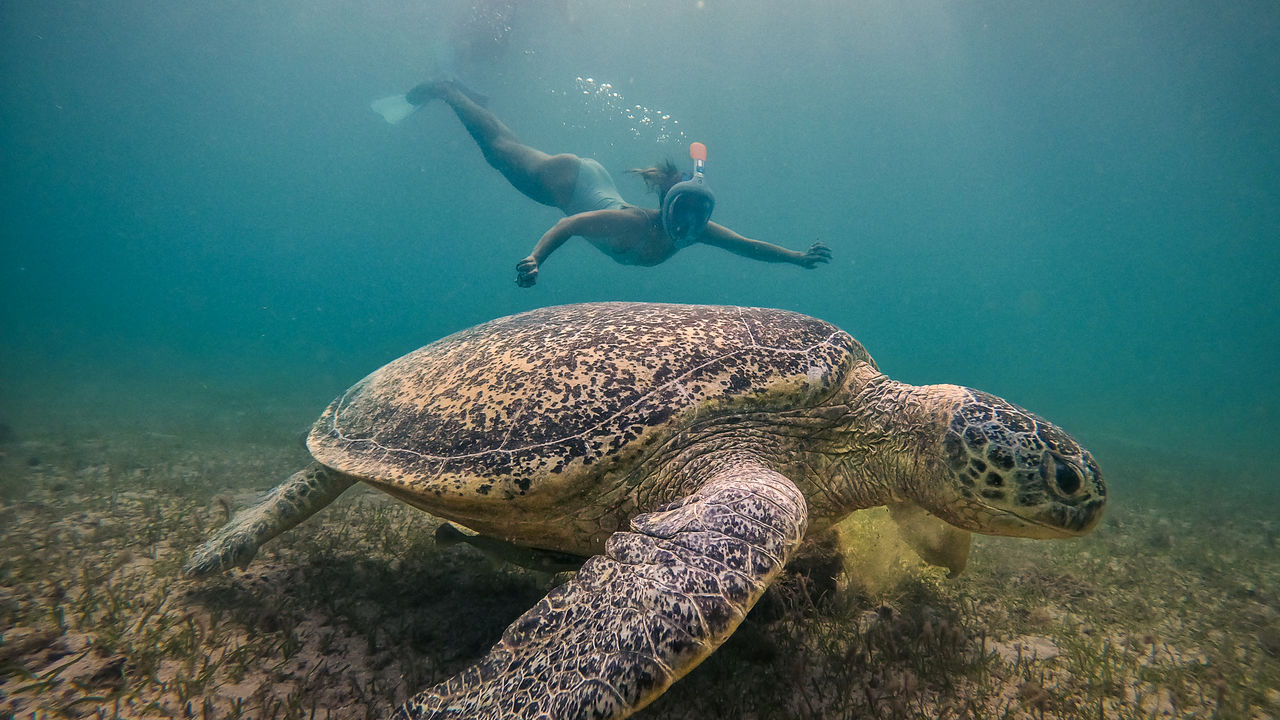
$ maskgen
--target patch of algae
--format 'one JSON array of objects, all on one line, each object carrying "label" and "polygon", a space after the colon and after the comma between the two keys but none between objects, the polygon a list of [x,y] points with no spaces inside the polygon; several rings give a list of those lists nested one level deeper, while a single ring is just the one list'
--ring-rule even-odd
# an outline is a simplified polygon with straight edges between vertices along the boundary
[{"label": "patch of algae", "polygon": [[[469,666],[549,586],[550,577],[511,566],[495,567],[466,544],[439,547],[431,540],[436,520],[374,492],[358,491],[266,547],[247,571],[196,582],[179,577],[180,562],[226,515],[306,462],[299,448],[194,443],[179,438],[96,436],[34,439],[8,445],[0,465],[0,716],[29,718],[382,718],[409,694]],[[707,718],[1209,718],[1263,720],[1280,715],[1280,558],[1272,503],[1241,478],[1220,479],[1215,486],[1237,492],[1179,497],[1168,485],[1119,473],[1108,478],[1123,491],[1094,535],[1070,542],[976,537],[968,569],[956,580],[922,564],[898,537],[884,511],[862,512],[840,526],[840,562],[787,573],[722,649],[636,718],[651,720]]]}]

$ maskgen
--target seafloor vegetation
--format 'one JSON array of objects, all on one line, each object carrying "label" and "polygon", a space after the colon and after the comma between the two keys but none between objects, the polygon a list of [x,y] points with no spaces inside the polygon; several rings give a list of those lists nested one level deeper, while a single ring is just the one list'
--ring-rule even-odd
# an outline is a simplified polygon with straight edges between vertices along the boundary
[{"label": "seafloor vegetation", "polygon": [[[10,440],[0,461],[0,718],[381,718],[409,694],[459,671],[484,652],[511,620],[545,592],[549,576],[492,561],[467,545],[436,546],[432,518],[370,491],[353,491],[327,512],[269,544],[248,571],[196,582],[178,576],[183,557],[234,510],[305,462],[304,450],[244,442],[195,444],[182,437],[122,432]],[[1136,452],[1103,460],[1114,498],[1107,519],[1094,535],[1072,543],[979,538],[967,574],[954,581],[920,565],[872,511],[847,524],[847,571],[838,586],[820,591],[806,575],[792,574],[772,591],[725,647],[641,714],[639,718],[1272,718],[1280,716],[1280,526],[1275,479]]]}]

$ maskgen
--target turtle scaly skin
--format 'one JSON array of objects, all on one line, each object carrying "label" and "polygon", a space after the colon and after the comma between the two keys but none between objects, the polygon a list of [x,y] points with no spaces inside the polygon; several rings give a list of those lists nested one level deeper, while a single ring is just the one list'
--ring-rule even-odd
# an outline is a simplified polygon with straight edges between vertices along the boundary
[{"label": "turtle scaly skin", "polygon": [[439,517],[516,546],[591,557],[576,575],[515,621],[479,663],[404,703],[394,718],[624,718],[651,701],[723,643],[800,546],[854,510],[886,504],[921,557],[959,572],[967,559],[971,531],[1038,538],[1075,537],[1095,527],[1105,504],[1105,487],[1093,458],[1060,428],[997,397],[954,385],[913,386],[887,379],[857,340],[827,322],[785,311],[737,307],[604,303],[538,309],[461,331],[392,362],[359,382],[330,405],[313,427],[308,443],[316,462],[239,516],[194,554],[185,569],[194,575],[248,562],[258,546],[310,515],[359,480]]},{"label": "turtle scaly skin", "polygon": [[573,580],[561,585],[513,623],[490,653],[471,669],[409,700],[392,718],[584,717],[605,718],[622,717],[647,704],[719,646],[736,628],[803,538],[806,524],[804,499],[788,481],[760,467],[743,474],[731,458],[725,458],[724,469],[682,503],[632,519],[632,531],[613,534],[604,553],[588,560]]}]

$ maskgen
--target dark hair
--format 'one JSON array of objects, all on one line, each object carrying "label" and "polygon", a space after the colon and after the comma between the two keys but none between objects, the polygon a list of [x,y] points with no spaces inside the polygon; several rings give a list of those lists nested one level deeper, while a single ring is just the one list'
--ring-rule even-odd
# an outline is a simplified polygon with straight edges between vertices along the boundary
[{"label": "dark hair", "polygon": [[681,173],[675,164],[668,158],[654,166],[642,169],[638,168],[631,169],[627,172],[639,174],[649,189],[657,194],[661,203],[669,189],[681,180]]}]

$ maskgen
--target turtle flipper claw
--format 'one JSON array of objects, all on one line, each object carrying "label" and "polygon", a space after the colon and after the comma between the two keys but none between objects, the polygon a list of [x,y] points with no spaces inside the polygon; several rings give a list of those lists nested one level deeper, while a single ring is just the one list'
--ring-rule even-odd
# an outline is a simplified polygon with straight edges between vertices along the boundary
[{"label": "turtle flipper claw", "polygon": [[260,545],[244,525],[233,522],[225,527],[192,554],[182,568],[183,574],[194,577],[202,576],[227,570],[232,567],[245,568],[255,556]]}]

